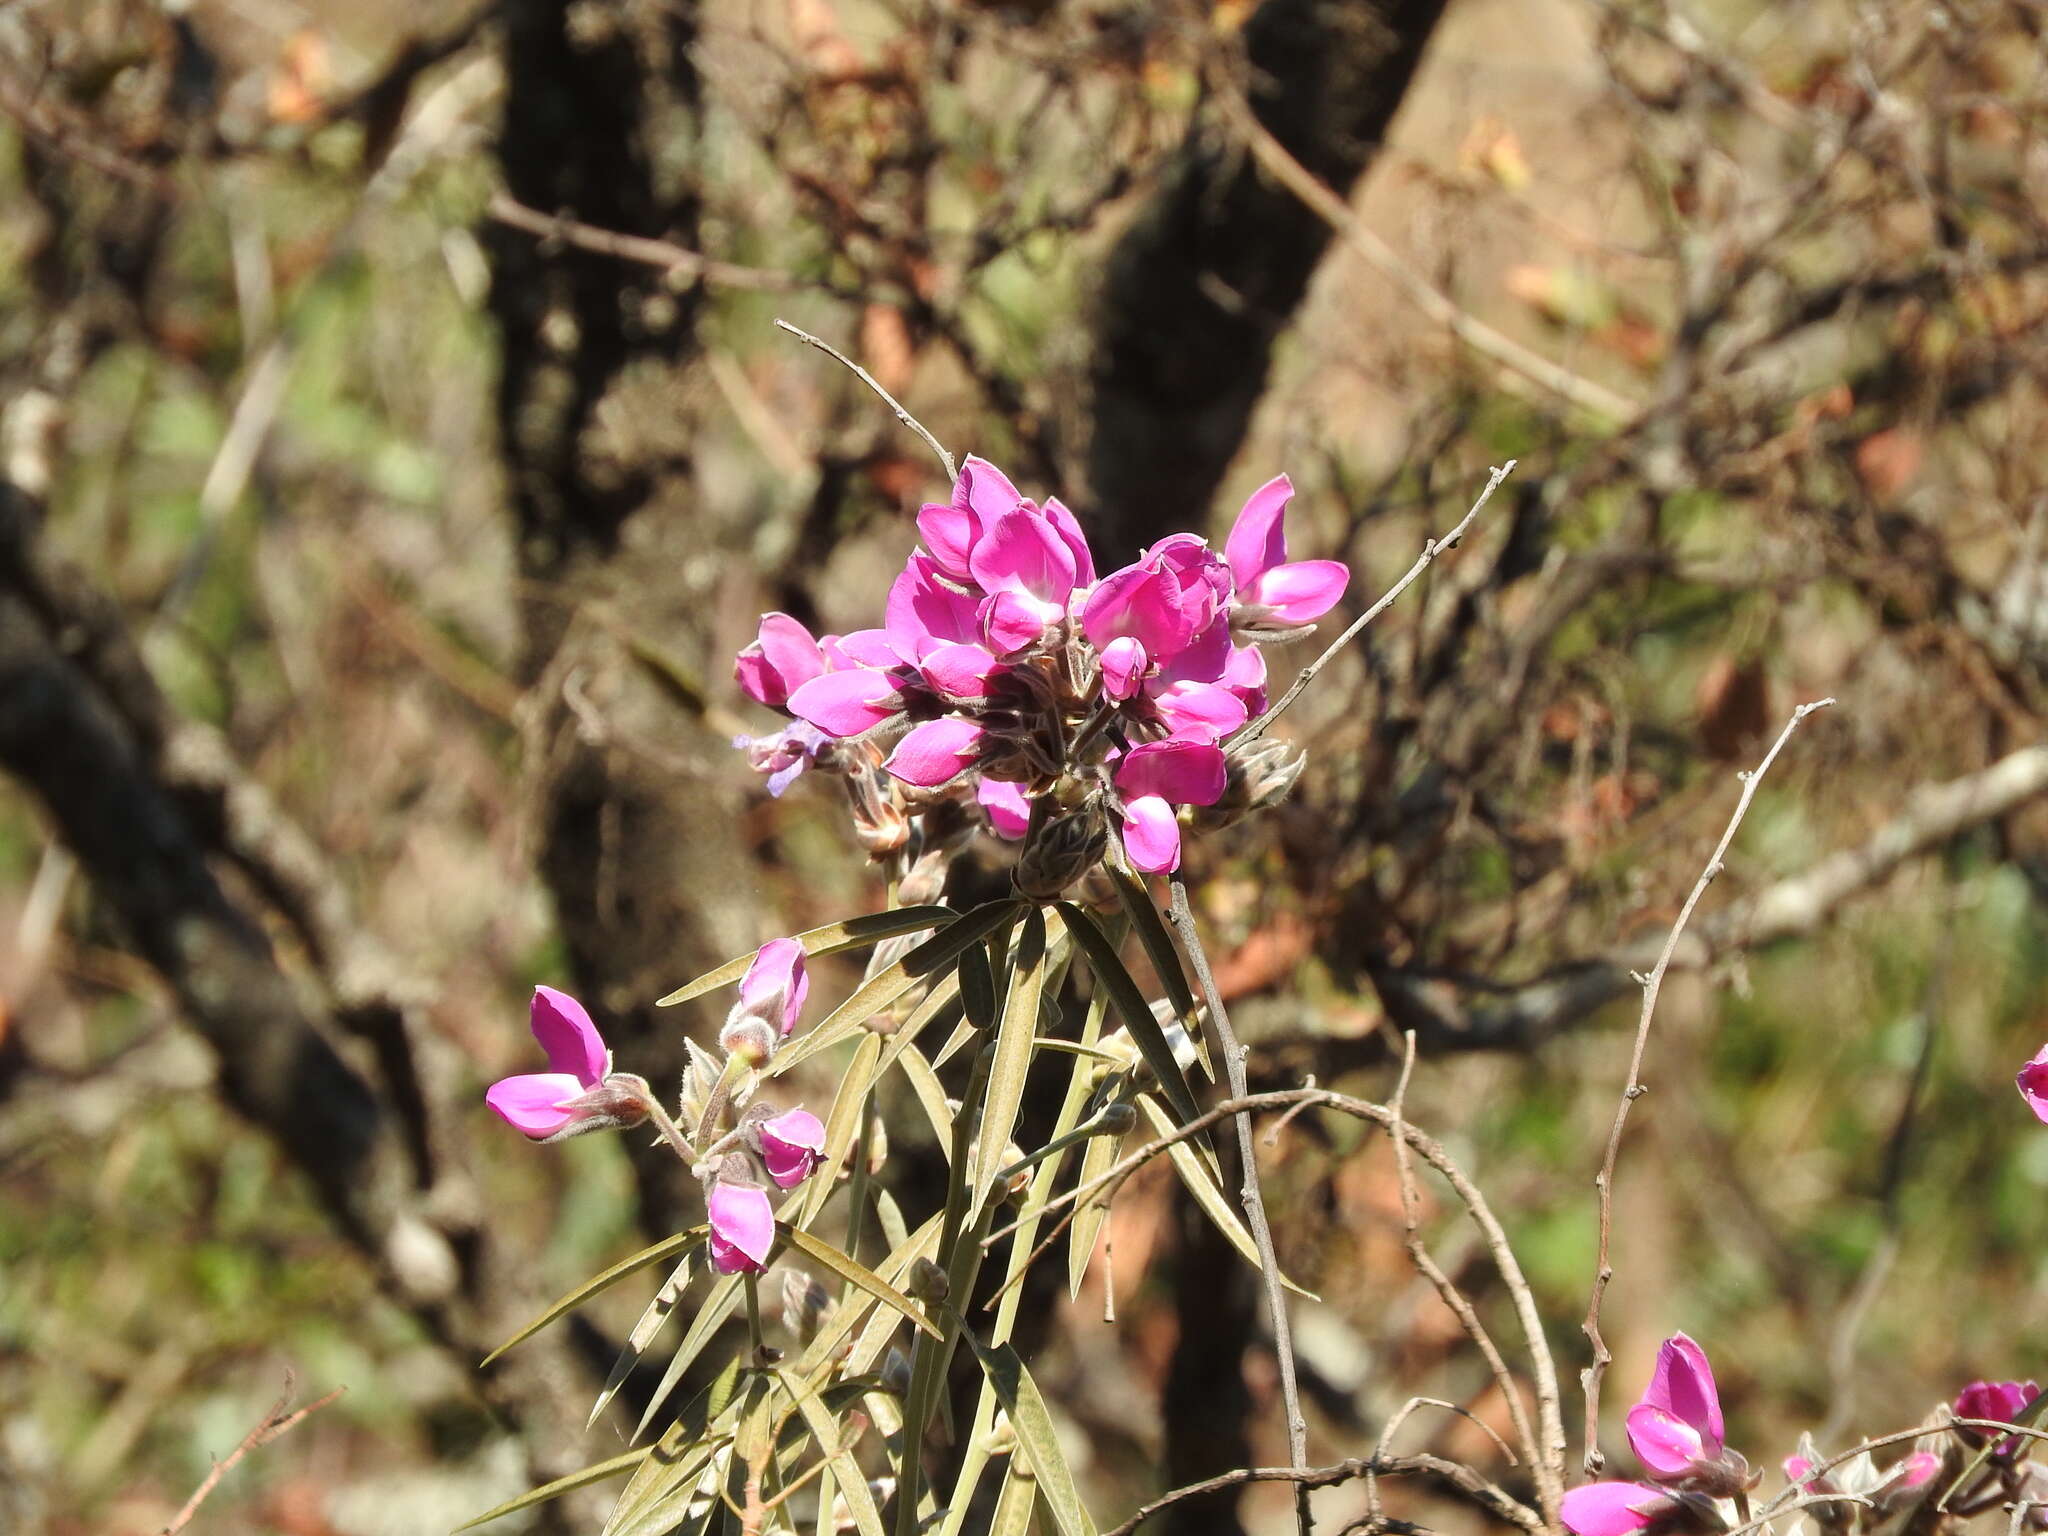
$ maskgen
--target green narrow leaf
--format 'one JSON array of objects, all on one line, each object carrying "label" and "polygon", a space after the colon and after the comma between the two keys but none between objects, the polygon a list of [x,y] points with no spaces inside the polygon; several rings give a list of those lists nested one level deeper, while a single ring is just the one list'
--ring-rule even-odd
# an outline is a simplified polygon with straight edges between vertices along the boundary
[{"label": "green narrow leaf", "polygon": [[644,1268],[683,1253],[705,1239],[708,1228],[696,1227],[662,1240],[599,1273],[558,1300],[485,1358],[481,1364],[487,1366],[516,1345],[618,1281]]},{"label": "green narrow leaf", "polygon": [[886,1189],[876,1187],[871,1192],[876,1215],[886,1243],[892,1251],[901,1246],[908,1240],[907,1224],[898,1203]]},{"label": "green narrow leaf", "polygon": [[699,1485],[721,1459],[730,1467],[732,1439],[730,1431],[678,1447],[673,1460],[661,1461],[659,1446],[653,1448],[641,1471],[653,1470],[656,1474],[636,1496],[630,1488],[613,1510],[602,1536],[680,1536],[691,1505],[705,1496],[718,1508],[715,1493],[701,1492]]},{"label": "green narrow leaf", "polygon": [[1017,1449],[1038,1484],[1038,1488],[1063,1536],[1096,1536],[1096,1528],[1080,1498],[1044,1400],[1013,1347],[1007,1344],[989,1348],[962,1322],[958,1325],[1009,1417],[1017,1438]]},{"label": "green narrow leaf", "polygon": [[[1109,1213],[1107,1187],[1085,1197],[1078,1204],[1068,1235],[1068,1278],[1070,1299],[1076,1298],[1096,1247],[1101,1228]],[[1107,1135],[1091,1139],[1086,1146],[1077,1176],[1078,1186],[1089,1185],[1106,1173],[1118,1156],[1123,1138]]]},{"label": "green narrow leaf", "polygon": [[988,1536],[1028,1536],[1038,1494],[1037,1482],[1019,1457],[1012,1456],[1005,1470],[1004,1479],[988,1531]]},{"label": "green narrow leaf", "polygon": [[1133,1040],[1183,1123],[1197,1118],[1200,1113],[1156,1017],[1107,937],[1088,914],[1070,903],[1062,902],[1059,909],[1098,982],[1107,990]]},{"label": "green narrow leaf", "polygon": [[1177,947],[1150,893],[1139,879],[1127,870],[1110,867],[1110,874],[1124,910],[1160,980],[1176,1016],[1196,1048],[1206,1075],[1215,1080],[1198,1014],[1198,1005],[1185,973]]},{"label": "green narrow leaf", "polygon": [[694,1250],[686,1252],[640,1317],[613,1366],[603,1389],[596,1399],[586,1422],[586,1430],[593,1426],[628,1377],[663,1324],[679,1304],[683,1293],[690,1283]]},{"label": "green narrow leaf", "polygon": [[954,919],[948,926],[867,981],[813,1029],[777,1053],[768,1075],[781,1075],[818,1052],[844,1040],[920,982],[950,966],[968,948],[1013,916],[1019,903],[1006,899],[986,904]]},{"label": "green narrow leaf", "polygon": [[816,1262],[823,1264],[902,1315],[914,1325],[934,1338],[942,1337],[938,1328],[925,1317],[922,1309],[908,1297],[870,1270],[839,1250],[807,1233],[778,1221],[778,1232],[790,1246]]},{"label": "green narrow leaf", "polygon": [[997,1005],[994,978],[986,945],[974,945],[962,954],[959,969],[961,994],[967,1018],[974,1028],[984,1030],[991,1028],[996,1019]]},{"label": "green narrow leaf", "polygon": [[[1188,1142],[1182,1139],[1168,1145],[1168,1154],[1181,1179],[1199,1205],[1235,1249],[1256,1268],[1262,1268],[1256,1244],[1211,1171]],[[1173,1135],[1175,1123],[1149,1094],[1140,1094],[1136,1102],[1162,1138]],[[1315,1301],[1321,1298],[1282,1275],[1281,1284],[1301,1296]]]},{"label": "green narrow leaf", "polygon": [[734,1312],[740,1300],[739,1276],[723,1276],[710,1289],[632,1433],[635,1441],[644,1433],[682,1377],[716,1332]]},{"label": "green narrow leaf", "polygon": [[[943,906],[913,906],[867,915],[813,929],[794,936],[810,957],[868,946],[889,938],[936,928],[955,920],[958,914]],[[687,1002],[740,979],[756,957],[751,954],[736,958],[658,999],[656,1006],[669,1006]]]},{"label": "green narrow leaf", "polygon": [[674,1470],[693,1458],[700,1472],[720,1444],[730,1437],[731,1403],[739,1379],[740,1361],[734,1357],[711,1382],[691,1398],[654,1444],[651,1453],[619,1496],[605,1527],[608,1536],[621,1529],[633,1529],[652,1503],[665,1497],[684,1478],[696,1475]]},{"label": "green narrow leaf", "polygon": [[826,1458],[845,1467],[849,1475],[840,1480],[840,1490],[861,1536],[886,1536],[885,1528],[864,1476],[847,1448],[841,1446],[839,1436],[840,1426],[832,1413],[815,1393],[798,1383],[785,1380],[785,1385]]},{"label": "green narrow leaf", "polygon": [[454,1528],[459,1533],[629,1471],[653,1453],[653,1447],[640,1447],[554,1480],[520,1495]]},{"label": "green narrow leaf", "polygon": [[1046,979],[1047,938],[1044,917],[1035,905],[1025,913],[989,1073],[972,1167],[973,1187],[967,1211],[979,1211],[1002,1163],[1021,1106],[1039,1023],[1040,1003]]},{"label": "green narrow leaf", "polygon": [[881,1037],[870,1034],[862,1040],[840,1081],[826,1121],[825,1147],[821,1163],[805,1186],[800,1208],[793,1224],[808,1228],[816,1219],[837,1188],[839,1176],[857,1144],[861,1120],[871,1088],[876,1077],[883,1044]]},{"label": "green narrow leaf", "polygon": [[898,1060],[936,1134],[939,1146],[951,1146],[954,1117],[942,1085],[931,1065],[913,1045],[899,1053]]}]

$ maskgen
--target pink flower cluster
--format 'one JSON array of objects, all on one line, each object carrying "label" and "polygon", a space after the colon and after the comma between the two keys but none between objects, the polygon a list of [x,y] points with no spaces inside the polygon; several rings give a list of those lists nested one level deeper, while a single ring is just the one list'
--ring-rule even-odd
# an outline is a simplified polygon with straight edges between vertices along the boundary
[{"label": "pink flower cluster", "polygon": [[923,541],[888,591],[882,627],[816,637],[788,614],[770,613],[736,661],[735,679],[751,698],[792,718],[779,733],[739,741],[776,795],[809,765],[871,780],[855,797],[856,820],[871,848],[884,852],[905,818],[941,801],[972,805],[996,835],[1016,839],[1056,817],[1111,813],[1132,866],[1151,873],[1179,867],[1179,807],[1215,805],[1230,779],[1223,741],[1265,703],[1266,666],[1258,645],[1303,634],[1343,596],[1350,572],[1337,560],[1288,561],[1283,524],[1292,484],[1281,475],[1249,498],[1219,554],[1194,533],[1171,535],[1130,565],[1101,576],[1075,515],[1056,499],[1033,503],[988,461],[968,458],[946,503],[927,503],[916,518]]},{"label": "pink flower cluster", "polygon": [[778,938],[761,947],[741,981],[738,999],[720,1034],[724,1064],[693,1045],[680,1108],[695,1137],[676,1127],[643,1079],[613,1070],[611,1053],[586,1009],[575,998],[547,986],[536,988],[530,1015],[531,1029],[548,1057],[549,1072],[510,1076],[490,1086],[485,1103],[511,1126],[535,1141],[550,1142],[590,1131],[621,1128],[655,1120],[705,1184],[710,1258],[721,1273],[755,1272],[766,1266],[777,1234],[768,1186],[788,1190],[808,1178],[824,1157],[824,1124],[808,1110],[752,1106],[728,1128],[726,1119],[750,1088],[753,1076],[795,1027],[809,987],[804,950],[794,938]]},{"label": "pink flower cluster", "polygon": [[[1574,1536],[1630,1536],[1643,1530],[1724,1529],[1729,1522],[1712,1514],[1715,1501],[1745,1493],[1757,1482],[1742,1457],[1727,1446],[1717,1388],[1704,1350],[1681,1332],[1662,1345],[1650,1384],[1625,1419],[1629,1442],[1652,1481],[1597,1481],[1565,1492],[1561,1521]],[[1995,1431],[1954,1423],[1949,1456],[1921,1447],[1880,1470],[1867,1451],[1828,1461],[1806,1436],[1782,1465],[1790,1487],[1813,1502],[1806,1506],[1824,1531],[1847,1535],[1862,1510],[1889,1517],[1922,1498],[1945,1470],[1953,1478],[1965,1463],[1955,1444],[1967,1449],[1989,1444]],[[2033,1473],[2014,1466],[2023,1452],[2020,1436],[2008,1436],[1994,1448],[1992,1469],[1952,1507],[1956,1514],[1970,1513],[2031,1490]],[[1967,1386],[1954,1402],[1952,1418],[2013,1422],[2038,1393],[2033,1382],[1977,1382]]]}]

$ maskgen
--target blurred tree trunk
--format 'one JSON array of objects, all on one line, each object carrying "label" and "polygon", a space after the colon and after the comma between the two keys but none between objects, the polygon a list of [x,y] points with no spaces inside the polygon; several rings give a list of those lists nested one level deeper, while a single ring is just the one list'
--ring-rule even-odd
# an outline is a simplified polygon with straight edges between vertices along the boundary
[{"label": "blurred tree trunk", "polygon": [[[697,512],[674,378],[693,356],[697,295],[671,288],[660,273],[493,226],[484,231],[493,270],[491,307],[503,334],[498,416],[518,540],[525,681],[532,693],[526,752],[535,778],[540,870],[554,896],[576,979],[625,1061],[664,1089],[681,1076],[686,1018],[650,1006],[725,945],[705,927],[704,893],[727,890],[738,866],[732,817],[716,814],[686,768],[694,750],[709,745],[637,657],[648,645],[698,666],[708,653],[703,594],[690,592],[682,570],[710,541]],[[689,57],[696,15],[688,4],[629,3],[597,14],[562,0],[516,0],[506,11],[506,111],[497,149],[509,194],[523,204],[618,231],[694,241],[697,195],[688,178],[697,132],[697,83]],[[661,1227],[675,1220],[695,1190],[666,1152],[641,1157],[644,1220]]]},{"label": "blurred tree trunk", "polygon": [[[1132,551],[1179,527],[1198,526],[1264,392],[1274,342],[1288,324],[1332,236],[1328,226],[1287,190],[1267,179],[1231,136],[1223,112],[1200,113],[1159,193],[1112,252],[1098,303],[1088,472],[1105,539],[1115,551]],[[1257,117],[1310,172],[1342,194],[1368,169],[1443,9],[1443,0],[1265,0],[1245,28],[1243,60],[1249,101]]]}]

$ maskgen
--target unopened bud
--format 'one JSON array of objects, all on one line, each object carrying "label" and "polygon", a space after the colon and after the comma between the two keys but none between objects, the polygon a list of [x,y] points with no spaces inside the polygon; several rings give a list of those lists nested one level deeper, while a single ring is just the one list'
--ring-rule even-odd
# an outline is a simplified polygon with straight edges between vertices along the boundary
[{"label": "unopened bud", "polygon": [[911,1368],[908,1358],[899,1347],[892,1345],[888,1350],[882,1363],[879,1375],[884,1388],[900,1398],[907,1396],[911,1383]]},{"label": "unopened bud", "polygon": [[1118,1101],[1104,1106],[1098,1117],[1098,1134],[1120,1136],[1129,1132],[1135,1124],[1137,1116],[1134,1106],[1126,1101]]},{"label": "unopened bud", "polygon": [[800,1270],[785,1269],[781,1283],[782,1320],[786,1330],[801,1343],[807,1344],[814,1338],[823,1319],[832,1302],[831,1294],[812,1276]]},{"label": "unopened bud", "polygon": [[728,1019],[719,1036],[720,1047],[729,1054],[756,1069],[765,1065],[773,1054],[778,1041],[777,1033],[771,1025],[741,1005]]},{"label": "unopened bud", "polygon": [[631,1128],[647,1120],[649,1090],[643,1079],[629,1074],[615,1074],[579,1096],[560,1103],[557,1108],[575,1117],[559,1130],[537,1141],[553,1143],[591,1132]]},{"label": "unopened bud", "polygon": [[917,1300],[933,1303],[945,1301],[950,1293],[950,1280],[945,1270],[931,1259],[920,1256],[913,1263],[909,1277],[908,1293]]},{"label": "unopened bud", "polygon": [[910,823],[893,789],[894,781],[882,776],[878,755],[871,746],[850,765],[843,779],[847,789],[856,839],[872,858],[880,860],[903,849],[909,841]]},{"label": "unopened bud", "polygon": [[1225,750],[1226,779],[1224,792],[1212,805],[1194,808],[1190,817],[1192,829],[1209,833],[1230,825],[1251,812],[1267,809],[1285,799],[1305,768],[1306,755],[1284,742],[1271,738],[1262,738],[1245,746]]},{"label": "unopened bud", "polygon": [[1051,817],[1033,831],[1012,876],[1018,890],[1029,899],[1044,901],[1056,900],[1065,889],[1101,862],[1107,843],[1107,827],[1099,811],[1092,807]]}]

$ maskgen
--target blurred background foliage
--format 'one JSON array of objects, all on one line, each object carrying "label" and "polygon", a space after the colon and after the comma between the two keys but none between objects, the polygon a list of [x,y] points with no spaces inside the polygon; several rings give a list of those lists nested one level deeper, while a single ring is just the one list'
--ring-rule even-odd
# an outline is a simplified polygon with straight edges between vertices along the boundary
[{"label": "blurred background foliage", "polygon": [[[444,1530],[535,1480],[616,1450],[621,1424],[579,1433],[585,1403],[653,1281],[604,1297],[537,1381],[479,1378],[474,1360],[544,1301],[677,1220],[680,1185],[620,1140],[534,1150],[482,1112],[482,1086],[531,1062],[523,995],[536,980],[577,988],[633,1066],[659,1079],[712,1012],[652,1013],[653,996],[759,941],[880,904],[833,795],[811,783],[771,802],[725,739],[762,725],[726,676],[764,607],[844,630],[870,622],[938,471],[870,394],[769,324],[784,315],[855,354],[947,443],[1073,502],[1112,558],[1182,525],[1219,532],[1247,490],[1283,468],[1296,480],[1294,550],[1349,558],[1361,609],[1510,455],[1522,464],[1482,523],[1288,717],[1312,764],[1292,804],[1199,848],[1197,901],[1260,1080],[1391,1093],[1395,1031],[1419,1031],[1408,1116],[1445,1140],[1503,1213],[1573,1376],[1597,1227],[1591,1180],[1625,1074],[1634,987],[1754,764],[1794,702],[1832,693],[1765,782],[1702,923],[1888,834],[1901,842],[1764,944],[1710,924],[1666,990],[1616,1189],[1609,1440],[1664,1334],[1684,1328],[1712,1351],[1740,1449],[1770,1465],[1810,1426],[1834,1442],[1905,1426],[1974,1376],[2034,1375],[2048,1341],[2047,1142],[2008,1085],[2048,1028],[2048,826],[2036,793],[1958,792],[1964,811],[1931,831],[1917,792],[2038,751],[2047,699],[2048,58],[2038,6],[1538,0],[1366,5],[543,0],[20,0],[0,11],[0,327],[9,481],[36,503],[39,549],[111,600],[174,719],[200,725],[325,859],[312,879],[400,975],[429,1139],[445,1162],[419,1199],[464,1263],[460,1312],[218,1087],[223,1053],[53,816],[29,754],[0,793],[0,1529],[154,1532],[292,1378],[346,1396],[234,1471],[195,1528],[344,1536]],[[1158,1176],[1131,1183],[1078,1299],[1042,1292],[1032,1354],[1105,1524],[1170,1482],[1285,1456],[1252,1283]],[[1299,1314],[1318,1457],[1357,1455],[1417,1392],[1503,1422],[1484,1367],[1407,1259],[1386,1142],[1302,1118],[1271,1142],[1267,1185],[1285,1267],[1322,1295]],[[310,938],[223,818],[208,860],[350,1067],[391,1092],[380,1036],[346,1031],[344,963]],[[1429,1188],[1428,1237],[1501,1332],[1513,1325],[1470,1224]],[[1283,1530],[1284,1488],[1181,1508],[1157,1530]],[[1422,1414],[1401,1439],[1518,1479],[1471,1424]],[[933,1158],[906,1114],[893,1156],[908,1202],[930,1195]],[[1286,190],[1289,160],[1340,196],[1336,232]],[[1388,1488],[1390,1513],[1466,1529],[1470,1512]],[[1284,26],[1335,29],[1306,52],[1260,51]],[[1319,1496],[1331,1532],[1363,1510],[1355,1488]]]}]

